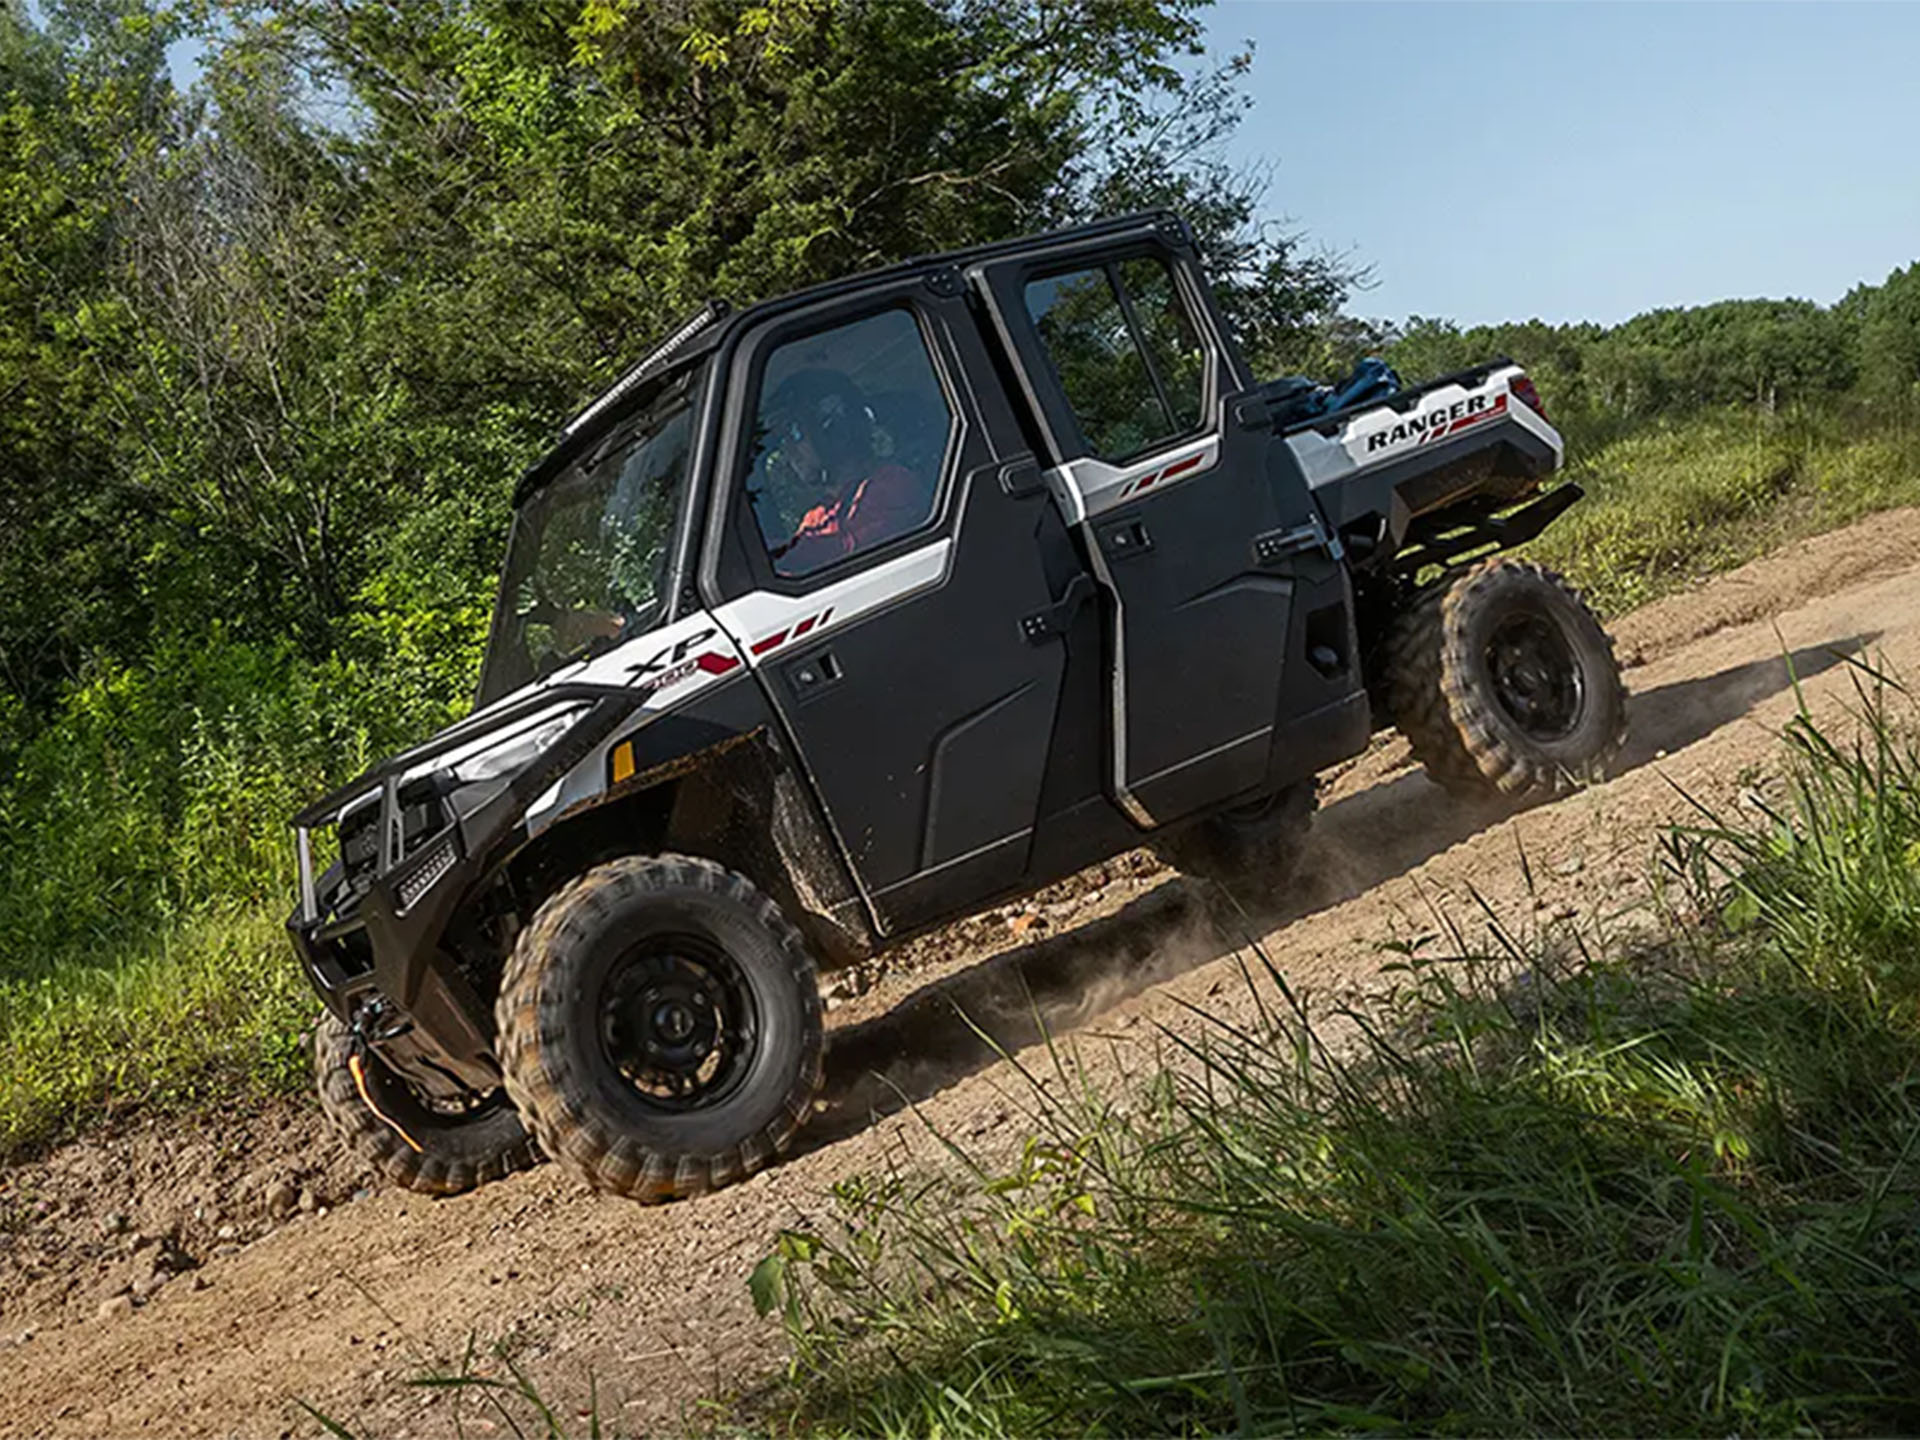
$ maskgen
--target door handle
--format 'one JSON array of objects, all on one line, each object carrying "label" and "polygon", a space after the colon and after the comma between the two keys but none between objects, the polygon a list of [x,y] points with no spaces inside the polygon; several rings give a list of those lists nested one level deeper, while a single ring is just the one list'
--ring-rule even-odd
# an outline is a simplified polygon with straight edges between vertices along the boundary
[{"label": "door handle", "polygon": [[1153,541],[1144,521],[1137,518],[1127,518],[1103,526],[1098,531],[1098,540],[1104,552],[1115,560],[1126,560],[1153,550]]},{"label": "door handle", "polygon": [[1328,530],[1318,512],[1314,509],[1303,524],[1267,532],[1255,537],[1252,547],[1255,560],[1260,565],[1272,564],[1291,555],[1312,549],[1324,549],[1333,561],[1344,560],[1344,548],[1337,535]]},{"label": "door handle", "polygon": [[783,667],[788,685],[799,699],[804,701],[836,684],[844,673],[832,651],[824,651],[818,654],[792,661]]}]

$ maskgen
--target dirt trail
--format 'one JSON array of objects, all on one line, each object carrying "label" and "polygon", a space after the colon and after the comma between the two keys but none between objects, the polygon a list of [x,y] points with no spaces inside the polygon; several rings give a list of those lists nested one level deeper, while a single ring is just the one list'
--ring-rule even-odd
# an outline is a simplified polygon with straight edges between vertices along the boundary
[{"label": "dirt trail", "polygon": [[[1035,1041],[1034,1004],[1053,1028],[1088,1027],[1124,1070],[1147,1063],[1135,1041],[1194,1022],[1182,1002],[1221,1012],[1247,1005],[1231,943],[1204,919],[1185,884],[1132,856],[1015,909],[976,919],[912,947],[831,1014],[828,1103],[790,1163],[711,1197],[650,1209],[592,1195],[548,1167],[446,1202],[379,1190],[355,1199],[355,1170],[305,1106],[209,1133],[155,1130],[78,1147],[4,1177],[14,1194],[52,1197],[0,1232],[0,1437],[315,1433],[296,1397],[366,1434],[395,1437],[452,1434],[449,1400],[402,1383],[430,1363],[454,1364],[469,1342],[509,1337],[550,1398],[576,1409],[595,1383],[602,1420],[620,1434],[659,1431],[770,1373],[781,1355],[778,1328],[754,1317],[743,1280],[779,1230],[823,1213],[834,1180],[929,1154],[924,1128],[898,1111],[904,1095],[941,1131],[980,1147],[1018,1138],[1013,1077],[955,1014],[956,1006],[1015,1048]],[[1844,652],[1876,653],[1908,676],[1920,670],[1920,510],[1882,516],[1767,559],[1615,625],[1632,695],[1633,736],[1621,775],[1606,785],[1515,817],[1459,806],[1408,766],[1403,744],[1386,739],[1331,780],[1306,875],[1284,912],[1258,917],[1265,947],[1297,987],[1328,993],[1377,983],[1381,941],[1430,928],[1433,903],[1468,916],[1467,885],[1515,918],[1631,905],[1642,892],[1651,837],[1693,797],[1727,807],[1777,755],[1776,733],[1794,705],[1782,643],[1812,705],[1836,713],[1852,698]],[[143,1285],[142,1303],[102,1302],[133,1267],[155,1268],[149,1236],[171,1228],[190,1272]],[[308,1191],[310,1207],[274,1219],[263,1197],[275,1177]],[[466,1434],[492,1434],[468,1401]],[[264,1157],[233,1143],[266,1135]]]}]

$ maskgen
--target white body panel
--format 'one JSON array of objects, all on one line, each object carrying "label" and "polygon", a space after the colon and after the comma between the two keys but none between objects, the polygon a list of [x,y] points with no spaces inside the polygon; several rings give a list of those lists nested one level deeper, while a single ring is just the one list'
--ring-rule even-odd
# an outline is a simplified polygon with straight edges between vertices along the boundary
[{"label": "white body panel", "polygon": [[[561,814],[606,789],[608,751],[642,727],[684,705],[744,666],[757,669],[773,660],[787,643],[824,635],[904,597],[938,585],[946,576],[953,541],[944,538],[802,597],[755,591],[709,612],[703,610],[625,642],[601,656],[569,666],[507,698],[514,699],[560,685],[577,684],[647,688],[650,693],[639,711],[528,807],[528,833],[537,834]],[[420,769],[471,767],[506,754],[546,727],[584,712],[585,702],[561,702],[501,735],[491,735],[447,757],[437,757]]]},{"label": "white body panel", "polygon": [[[1044,481],[1070,527],[1087,527],[1103,515],[1133,503],[1152,500],[1187,481],[1213,470],[1220,458],[1219,434],[1208,434],[1137,462],[1117,466],[1091,456],[1074,459],[1045,471]],[[1089,532],[1084,538],[1085,551],[1096,580],[1109,599],[1114,619],[1109,652],[1108,701],[1111,731],[1111,791],[1116,802],[1141,828],[1151,828],[1158,823],[1136,794],[1129,780],[1126,617],[1123,598],[1113,579],[1099,539]]]},{"label": "white body panel", "polygon": [[1210,470],[1218,462],[1220,443],[1218,435],[1209,435],[1185,443],[1147,459],[1117,466],[1093,457],[1080,457],[1046,471],[1044,480],[1070,526],[1081,524],[1127,503],[1156,494]]},{"label": "white body panel", "polygon": [[1386,400],[1343,421],[1331,436],[1309,428],[1287,436],[1287,442],[1312,488],[1337,483],[1371,467],[1395,461],[1467,433],[1484,424],[1507,420],[1521,425],[1553,449],[1556,469],[1564,457],[1562,439],[1549,423],[1510,389],[1512,381],[1525,373],[1514,364],[1493,372],[1480,386],[1444,385],[1420,397],[1418,403],[1401,413]]},{"label": "white body panel", "polygon": [[939,585],[946,576],[954,543],[950,538],[942,538],[858,574],[797,597],[759,590],[725,603],[712,615],[754,669],[768,663],[785,644],[807,637],[816,638],[908,596]]}]

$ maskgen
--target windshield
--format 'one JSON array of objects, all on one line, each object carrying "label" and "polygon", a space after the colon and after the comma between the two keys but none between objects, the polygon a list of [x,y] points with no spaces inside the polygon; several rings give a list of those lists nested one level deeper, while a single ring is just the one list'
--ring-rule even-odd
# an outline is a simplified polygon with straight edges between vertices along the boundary
[{"label": "windshield", "polygon": [[478,698],[483,706],[576,660],[596,654],[657,624],[665,598],[675,525],[684,494],[691,429],[691,376],[672,384],[651,405],[618,424],[525,503],[516,514]]}]

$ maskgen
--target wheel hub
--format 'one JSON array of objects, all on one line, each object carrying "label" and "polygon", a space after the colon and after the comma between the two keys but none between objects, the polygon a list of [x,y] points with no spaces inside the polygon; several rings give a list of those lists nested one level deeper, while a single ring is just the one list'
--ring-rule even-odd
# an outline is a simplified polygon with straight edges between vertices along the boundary
[{"label": "wheel hub", "polygon": [[670,1043],[681,1043],[691,1034],[696,1023],[693,1013],[685,1005],[672,1003],[661,1006],[656,1012],[654,1018],[654,1030]]},{"label": "wheel hub", "polygon": [[1585,707],[1584,676],[1561,629],[1539,614],[1523,613],[1508,617],[1495,626],[1486,646],[1485,657],[1493,693],[1502,710],[1531,739],[1544,742],[1563,738],[1577,727]]},{"label": "wheel hub", "polygon": [[647,1098],[676,1109],[708,1102],[737,1079],[753,1049],[752,1006],[730,960],[721,953],[696,943],[670,942],[647,947],[620,961],[609,975],[601,1000],[601,1038],[605,1054],[619,1073]]}]

